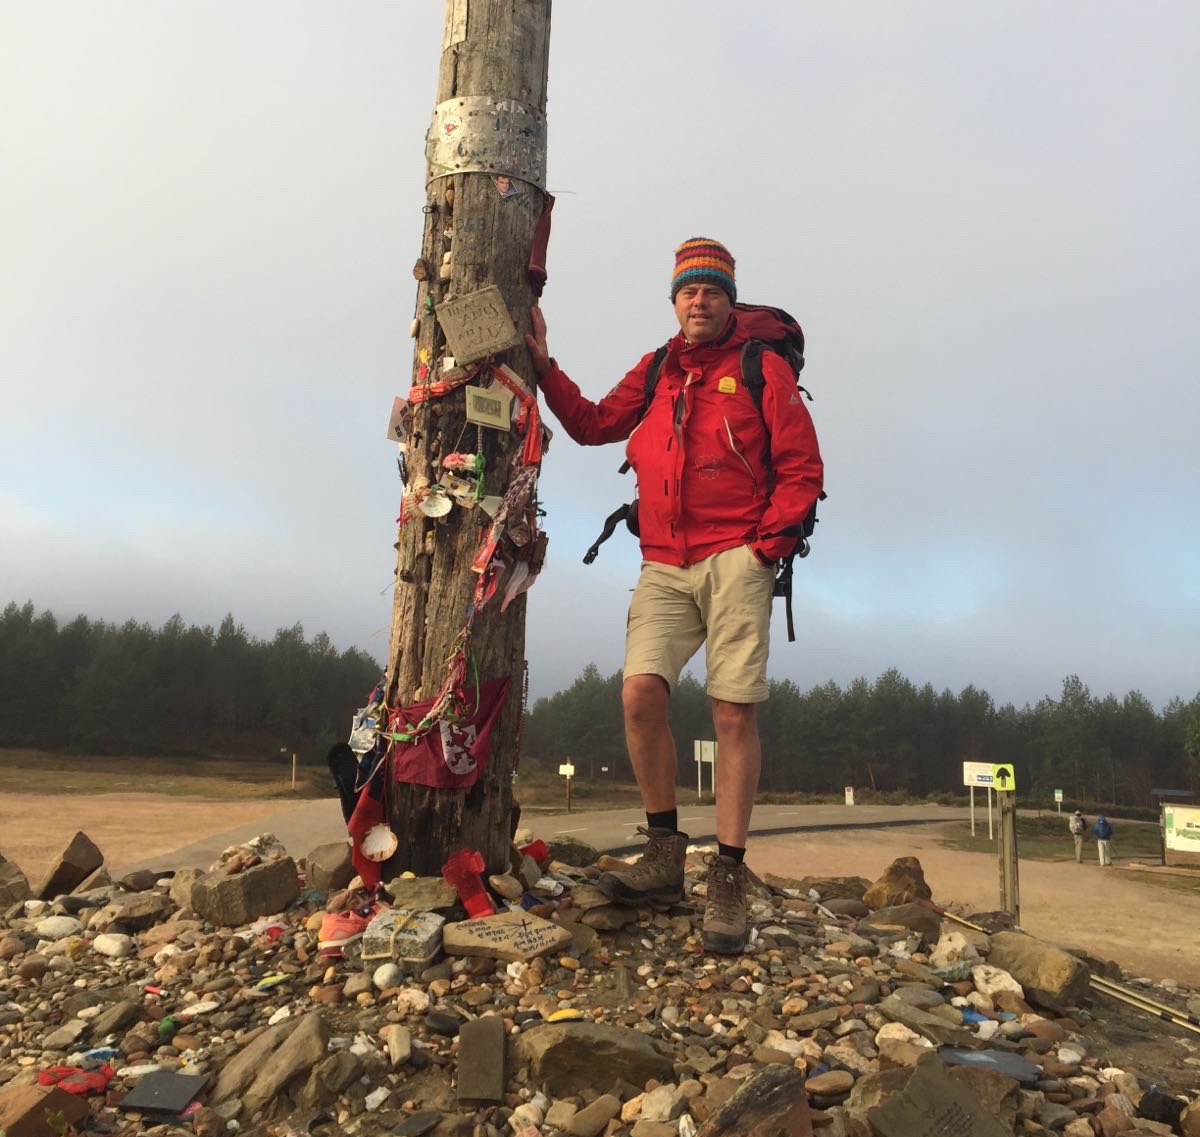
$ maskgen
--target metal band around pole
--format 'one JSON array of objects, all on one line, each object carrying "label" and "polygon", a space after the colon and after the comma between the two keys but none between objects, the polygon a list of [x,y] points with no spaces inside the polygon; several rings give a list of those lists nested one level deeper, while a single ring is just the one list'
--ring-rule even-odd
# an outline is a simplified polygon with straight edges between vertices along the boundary
[{"label": "metal band around pole", "polygon": [[489,96],[459,96],[437,105],[426,139],[427,184],[438,178],[463,173],[482,173],[511,176],[544,190],[546,173],[546,123],[544,115],[529,106],[512,99],[499,99]]}]

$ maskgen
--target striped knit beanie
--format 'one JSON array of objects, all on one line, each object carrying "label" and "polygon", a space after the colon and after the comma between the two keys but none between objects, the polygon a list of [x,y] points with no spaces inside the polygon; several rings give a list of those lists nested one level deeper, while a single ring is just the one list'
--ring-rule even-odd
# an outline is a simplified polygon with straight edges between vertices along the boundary
[{"label": "striped knit beanie", "polygon": [[683,286],[699,283],[715,284],[723,289],[729,295],[731,302],[736,301],[735,261],[725,246],[714,240],[703,238],[690,238],[675,250],[675,268],[671,284],[671,301]]}]

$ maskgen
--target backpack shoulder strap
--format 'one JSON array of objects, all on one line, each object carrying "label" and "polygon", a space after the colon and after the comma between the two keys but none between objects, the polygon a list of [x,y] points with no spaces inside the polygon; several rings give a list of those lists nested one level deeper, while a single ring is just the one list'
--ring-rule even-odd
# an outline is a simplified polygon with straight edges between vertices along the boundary
[{"label": "backpack shoulder strap", "polygon": [[644,383],[644,398],[641,416],[644,417],[651,403],[670,344],[663,344],[656,350],[647,370]]},{"label": "backpack shoulder strap", "polygon": [[762,407],[763,391],[765,383],[762,365],[762,354],[766,346],[762,340],[751,339],[744,344],[741,351],[740,366],[743,381],[761,414]]},{"label": "backpack shoulder strap", "polygon": [[[670,345],[666,342],[656,350],[647,369],[644,381],[644,394],[642,407],[638,417],[638,421],[645,417],[651,403],[662,369]],[[626,459],[619,468],[619,472],[625,474],[630,468],[630,463]]]}]

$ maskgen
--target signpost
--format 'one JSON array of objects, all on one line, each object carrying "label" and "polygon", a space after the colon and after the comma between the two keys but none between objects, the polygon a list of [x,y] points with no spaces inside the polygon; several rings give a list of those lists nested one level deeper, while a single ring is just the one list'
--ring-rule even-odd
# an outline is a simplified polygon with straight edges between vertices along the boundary
[{"label": "signpost", "polygon": [[695,740],[694,745],[695,759],[697,766],[697,782],[698,800],[703,801],[703,789],[702,780],[703,766],[706,762],[710,767],[710,786],[715,800],[715,778],[716,742],[709,740]]},{"label": "signpost", "polygon": [[1064,794],[1062,788],[1054,788],[1054,799],[1056,803],[1057,812],[1061,813],[1061,808],[1064,798]]},{"label": "signpost", "polygon": [[963,761],[963,784],[970,788],[970,802],[971,836],[975,837],[975,820],[974,791],[976,786],[986,787],[988,791],[988,835],[991,840],[993,836],[992,827],[992,805],[991,792],[993,788],[994,772],[993,764],[984,762]]},{"label": "signpost", "polygon": [[569,814],[571,811],[571,779],[575,772],[573,764],[569,762],[560,765],[558,771],[560,775],[565,777],[566,781],[566,809]]},{"label": "signpost", "polygon": [[999,830],[998,853],[1001,908],[1013,916],[1014,922],[1019,924],[1019,894],[1016,813],[1016,785],[1015,772],[1011,764],[996,764],[992,771],[999,802]]}]

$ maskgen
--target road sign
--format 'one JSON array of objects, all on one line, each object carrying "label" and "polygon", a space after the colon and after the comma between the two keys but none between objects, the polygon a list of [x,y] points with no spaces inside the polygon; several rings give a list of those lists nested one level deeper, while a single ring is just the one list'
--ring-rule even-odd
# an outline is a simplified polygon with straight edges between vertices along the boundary
[{"label": "road sign", "polygon": [[965,762],[963,764],[963,784],[968,787],[981,786],[989,788],[993,787],[993,775],[995,767],[991,763],[981,762]]},{"label": "road sign", "polygon": [[558,773],[562,776],[572,777],[575,771],[573,764],[569,763],[559,765]]},{"label": "road sign", "polygon": [[1012,764],[998,764],[992,767],[993,787],[999,792],[1014,792],[1016,788],[1015,774]]},{"label": "road sign", "polygon": [[1054,791],[1054,799],[1056,803],[1062,803],[1064,799],[1064,791],[1060,788],[1056,788]]}]

